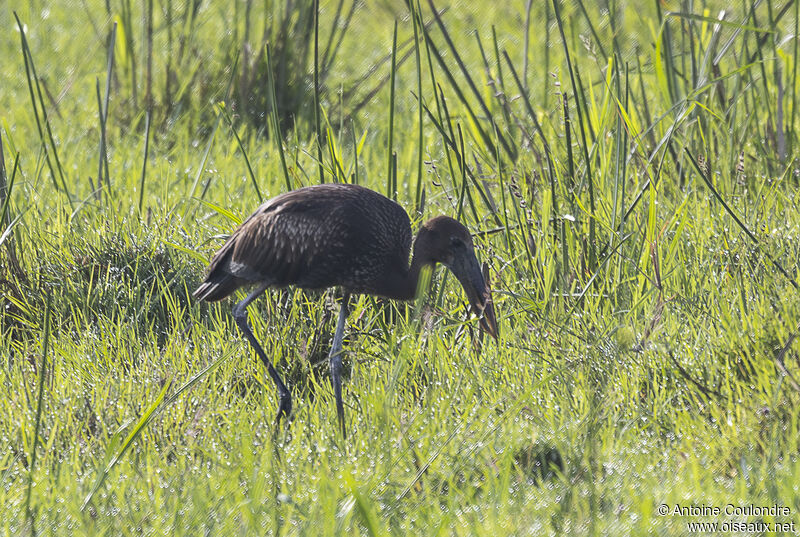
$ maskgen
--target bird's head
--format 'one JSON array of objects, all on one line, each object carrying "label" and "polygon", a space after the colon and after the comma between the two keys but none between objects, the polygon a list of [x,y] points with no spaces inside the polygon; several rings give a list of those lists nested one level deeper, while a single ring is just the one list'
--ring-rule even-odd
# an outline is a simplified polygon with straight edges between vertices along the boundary
[{"label": "bird's head", "polygon": [[415,243],[415,256],[419,256],[430,264],[441,263],[450,269],[464,288],[473,310],[480,318],[480,327],[496,340],[498,336],[498,331],[491,293],[488,287],[475,253],[472,238],[467,228],[454,219],[444,216],[439,216],[428,221],[421,227]]}]

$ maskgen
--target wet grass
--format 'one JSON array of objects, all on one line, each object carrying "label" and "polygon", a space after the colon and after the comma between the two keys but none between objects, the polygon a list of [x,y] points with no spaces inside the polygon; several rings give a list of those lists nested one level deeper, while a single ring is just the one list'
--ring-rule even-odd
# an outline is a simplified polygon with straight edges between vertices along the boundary
[{"label": "wet grass", "polygon": [[[0,529],[7,535],[252,534],[479,535],[685,535],[688,522],[733,520],[658,515],[659,505],[786,505],[791,516],[747,519],[799,524],[800,434],[798,146],[797,3],[764,2],[731,8],[719,3],[608,3],[602,10],[588,3],[357,5],[323,1],[313,28],[307,6],[301,21],[304,57],[283,58],[288,37],[266,48],[263,6],[244,1],[232,19],[208,3],[130,3],[64,5],[31,2],[16,14],[2,8],[0,120],[0,285],[2,369],[0,412]],[[319,180],[356,182],[397,198],[417,224],[439,213],[457,216],[474,232],[481,259],[489,262],[502,338],[481,342],[455,279],[435,273],[430,293],[406,306],[362,296],[352,300],[345,345],[345,400],[349,438],[338,436],[326,359],[338,309],[336,292],[273,291],[250,307],[253,329],[294,391],[296,415],[290,430],[274,433],[276,390],[230,319],[230,301],[202,305],[190,297],[211,254],[262,199]],[[287,117],[286,79],[306,81],[297,116]],[[307,65],[305,73],[278,73],[281,65]],[[244,108],[237,101],[260,90]]]}]

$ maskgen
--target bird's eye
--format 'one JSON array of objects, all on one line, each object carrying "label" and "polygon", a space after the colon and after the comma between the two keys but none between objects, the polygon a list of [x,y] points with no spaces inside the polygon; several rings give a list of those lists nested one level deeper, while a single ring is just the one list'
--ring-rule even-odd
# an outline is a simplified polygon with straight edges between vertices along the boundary
[{"label": "bird's eye", "polygon": [[451,237],[450,242],[451,247],[458,248],[464,247],[465,245],[462,239],[458,238],[460,237]]}]

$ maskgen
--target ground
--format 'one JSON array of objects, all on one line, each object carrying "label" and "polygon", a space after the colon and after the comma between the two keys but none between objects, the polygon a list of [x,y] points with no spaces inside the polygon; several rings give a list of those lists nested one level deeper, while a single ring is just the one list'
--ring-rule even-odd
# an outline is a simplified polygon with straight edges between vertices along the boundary
[{"label": "ground", "polygon": [[[0,533],[4,535],[573,535],[683,535],[705,532],[794,534],[800,522],[798,298],[798,2],[728,6],[723,2],[459,2],[434,4],[321,2],[318,28],[312,3],[85,1],[0,6],[0,134],[4,165],[0,219],[0,349],[4,397],[0,399]],[[352,300],[346,338],[344,395],[349,436],[339,435],[326,361],[341,294],[275,290],[250,306],[253,328],[295,394],[292,426],[274,431],[277,392],[230,317],[231,300],[209,305],[190,297],[215,249],[261,201],[286,190],[322,181],[356,182],[395,198],[410,214],[413,228],[437,213],[456,217],[468,227],[490,271],[501,337],[482,341],[458,283],[441,268],[415,302],[400,304],[364,296]]]}]

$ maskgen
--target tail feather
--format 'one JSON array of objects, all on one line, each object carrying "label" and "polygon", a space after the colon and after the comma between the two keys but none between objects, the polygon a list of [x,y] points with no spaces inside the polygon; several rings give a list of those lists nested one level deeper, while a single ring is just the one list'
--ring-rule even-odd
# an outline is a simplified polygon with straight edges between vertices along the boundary
[{"label": "tail feather", "polygon": [[198,299],[208,301],[216,301],[224,299],[235,291],[239,287],[245,283],[243,280],[225,272],[216,271],[208,275],[203,283],[194,291],[193,296]]}]

